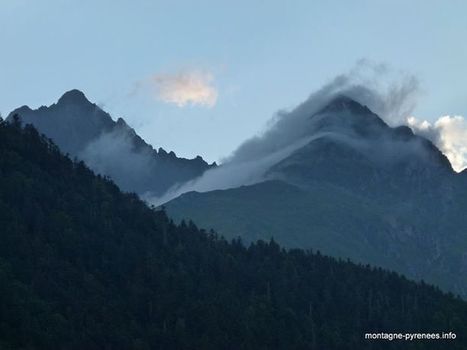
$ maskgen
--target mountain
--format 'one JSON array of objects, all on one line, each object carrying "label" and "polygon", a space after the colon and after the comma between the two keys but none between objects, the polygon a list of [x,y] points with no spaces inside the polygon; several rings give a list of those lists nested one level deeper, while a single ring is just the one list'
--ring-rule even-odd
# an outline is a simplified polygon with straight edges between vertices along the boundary
[{"label": "mountain", "polygon": [[[455,174],[447,158],[429,141],[413,134],[410,128],[403,126],[392,128],[366,107],[344,96],[339,96],[333,100],[324,108],[310,117],[311,134],[322,136],[312,141],[269,169],[268,175],[272,178],[281,178],[305,188],[309,183],[324,182],[339,186],[365,196],[374,196],[380,200],[389,196],[400,199],[399,195],[407,195],[407,190],[411,193],[418,190],[418,185],[423,186],[423,191],[431,185],[438,185],[442,179],[453,177]],[[387,191],[389,185],[392,191]]]},{"label": "mountain", "polygon": [[366,107],[345,96],[338,96],[316,112],[305,116],[305,124],[300,127],[307,132],[310,141],[266,169],[261,180],[255,184],[236,188],[206,192],[189,192],[165,204],[169,214],[178,220],[191,219],[203,227],[212,228],[228,238],[240,237],[246,242],[274,237],[281,245],[292,248],[316,249],[333,256],[392,269],[418,280],[423,279],[467,297],[467,219],[464,214],[467,209],[467,176],[454,172],[447,158],[429,141],[416,135],[406,126],[392,128]]},{"label": "mountain", "polygon": [[163,149],[155,150],[136,134],[134,130],[121,118],[114,122],[111,116],[96,105],[90,102],[82,92],[77,90],[71,90],[63,95],[56,104],[34,110],[24,106],[11,112],[7,120],[11,120],[14,115],[18,115],[23,123],[31,124],[54,141],[63,151],[86,162],[94,171],[111,177],[123,190],[149,196],[159,196],[174,185],[188,181],[197,177],[212,166],[208,164],[199,156],[194,159],[178,158],[173,151],[168,153]]},{"label": "mountain", "polygon": [[[396,273],[333,259],[310,251],[281,249],[278,243],[259,241],[246,248],[238,239],[230,243],[189,223],[174,224],[164,212],[149,208],[134,194],[122,193],[109,178],[97,176],[81,162],[73,161],[61,154],[57,147],[30,125],[23,129],[17,119],[10,123],[0,122],[0,298],[0,349],[6,349],[267,349],[401,349],[466,349],[467,343],[463,333],[467,327],[467,303],[426,284],[411,282]],[[370,341],[364,338],[365,333],[383,332],[455,332],[456,340]],[[288,185],[281,188],[285,198],[298,190]],[[234,216],[226,211],[226,220],[234,220]],[[288,218],[291,226],[295,219]]]}]

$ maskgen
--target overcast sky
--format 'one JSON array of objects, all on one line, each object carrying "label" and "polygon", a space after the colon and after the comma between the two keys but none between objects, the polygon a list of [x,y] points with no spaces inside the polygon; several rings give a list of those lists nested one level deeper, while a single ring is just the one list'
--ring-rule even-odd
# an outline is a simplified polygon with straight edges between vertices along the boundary
[{"label": "overcast sky", "polygon": [[262,130],[270,117],[279,109],[289,109],[306,99],[308,95],[338,74],[347,72],[362,58],[391,66],[394,70],[414,74],[420,81],[422,90],[414,116],[432,121],[443,115],[467,115],[467,1],[364,0],[318,1],[242,1],[75,0],[0,0],[0,112],[5,115],[15,108],[25,104],[35,108],[55,102],[64,92],[73,88],[81,89],[90,100],[101,105],[116,118],[122,116],[142,137],[155,146],[175,151],[180,156],[192,157],[199,154],[211,162],[227,155],[244,140]]}]

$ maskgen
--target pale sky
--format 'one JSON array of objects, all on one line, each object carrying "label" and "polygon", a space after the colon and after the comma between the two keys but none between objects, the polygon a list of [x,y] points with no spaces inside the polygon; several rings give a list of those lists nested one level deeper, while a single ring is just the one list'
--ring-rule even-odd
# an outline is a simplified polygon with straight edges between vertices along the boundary
[{"label": "pale sky", "polygon": [[67,90],[78,88],[116,118],[121,116],[148,142],[155,146],[175,151],[179,156],[193,157],[199,154],[210,162],[226,156],[244,140],[261,131],[277,109],[291,109],[336,75],[348,72],[360,58],[386,64],[395,70],[412,74],[419,78],[422,90],[414,116],[432,121],[445,114],[467,116],[467,1],[402,0],[242,1],[67,0],[0,0],[0,111],[4,116],[17,107],[26,104],[34,108],[53,103]]}]

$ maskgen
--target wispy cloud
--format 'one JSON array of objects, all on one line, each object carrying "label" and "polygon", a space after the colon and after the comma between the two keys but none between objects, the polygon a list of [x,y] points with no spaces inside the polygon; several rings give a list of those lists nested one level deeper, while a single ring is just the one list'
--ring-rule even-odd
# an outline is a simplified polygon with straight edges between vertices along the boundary
[{"label": "wispy cloud", "polygon": [[422,121],[414,117],[409,117],[407,120],[408,125],[414,130],[414,132],[431,140],[444,153],[451,163],[453,169],[459,172],[467,168],[467,120],[461,116],[442,116],[432,124],[426,120]]},{"label": "wispy cloud", "polygon": [[156,98],[161,101],[177,105],[179,107],[192,106],[196,105],[211,108],[215,106],[218,96],[218,91],[214,85],[214,77],[212,73],[200,70],[186,70],[170,74],[156,74],[149,79],[149,83],[154,90]]}]

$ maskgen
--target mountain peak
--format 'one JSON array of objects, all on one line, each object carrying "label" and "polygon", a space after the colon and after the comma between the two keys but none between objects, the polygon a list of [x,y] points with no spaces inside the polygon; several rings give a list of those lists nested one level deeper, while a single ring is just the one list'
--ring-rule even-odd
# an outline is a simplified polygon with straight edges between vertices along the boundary
[{"label": "mountain peak", "polygon": [[58,104],[81,104],[86,103],[90,104],[90,102],[82,91],[75,89],[73,89],[63,94],[58,101]]},{"label": "mountain peak", "polygon": [[314,125],[315,130],[326,131],[331,131],[340,133],[347,132],[355,133],[360,136],[373,138],[391,128],[376,114],[366,106],[345,95],[339,94],[333,98],[322,108],[311,116],[316,117]]},{"label": "mountain peak", "polygon": [[368,107],[363,105],[351,98],[345,95],[338,95],[331,100],[319,113],[328,112],[339,112],[345,110],[347,110],[353,113],[361,113],[365,114],[372,113]]}]

